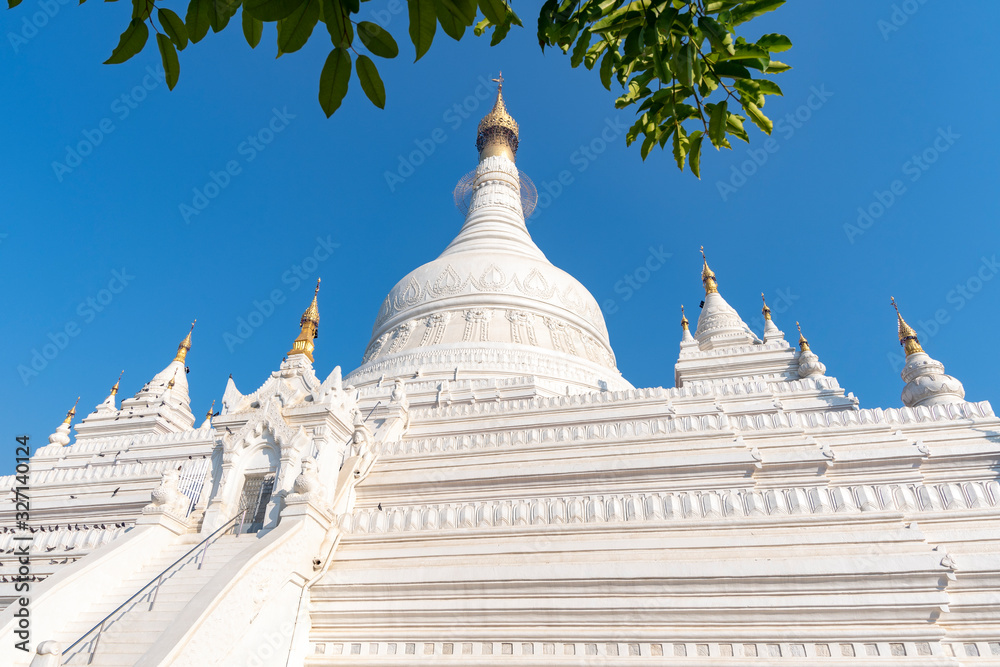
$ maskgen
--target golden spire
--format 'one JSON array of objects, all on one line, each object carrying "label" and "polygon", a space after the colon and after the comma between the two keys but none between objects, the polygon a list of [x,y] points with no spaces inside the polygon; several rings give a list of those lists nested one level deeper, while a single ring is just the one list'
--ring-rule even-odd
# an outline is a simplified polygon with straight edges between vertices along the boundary
[{"label": "golden spire", "polygon": [[206,420],[210,421],[214,415],[214,403],[215,401],[213,400],[209,410],[208,411],[206,415]]},{"label": "golden spire", "polygon": [[176,372],[176,370],[168,383],[167,388],[168,390],[173,388],[175,384]]},{"label": "golden spire", "polygon": [[76,412],[76,408],[81,397],[78,397],[72,408],[68,412],[65,419],[64,418],[63,424],[71,424]]},{"label": "golden spire", "polygon": [[682,315],[681,325],[683,330],[688,331],[689,329],[689,322],[685,314],[683,305],[681,305],[681,309]]},{"label": "golden spire", "polygon": [[480,153],[480,162],[488,157],[497,156],[505,157],[513,162],[518,148],[518,126],[516,122],[507,111],[502,95],[502,89],[503,77],[501,72],[498,78],[492,80],[498,83],[497,96],[494,108],[479,122],[476,146]]},{"label": "golden spire", "polygon": [[110,392],[111,396],[115,396],[119,389],[121,377],[123,376],[124,370],[122,370],[118,379],[112,388]]},{"label": "golden spire", "polygon": [[898,334],[900,345],[902,345],[907,356],[916,353],[924,352],[920,344],[915,330],[907,324],[901,315],[893,297],[889,297],[893,306],[897,313],[898,325]]},{"label": "golden spire", "polygon": [[703,246],[701,246],[701,252],[703,259],[702,281],[705,288],[706,295],[718,292],[717,285],[717,281],[714,272],[712,271],[707,263],[707,259],[705,255]]},{"label": "golden spire", "polygon": [[796,325],[800,335],[799,342],[800,348],[802,352],[810,351],[810,347],[808,342],[802,333],[800,325],[798,321],[796,321]]},{"label": "golden spire", "polygon": [[289,356],[297,354],[304,354],[310,362],[314,361],[312,353],[315,347],[313,342],[318,336],[319,313],[317,300],[320,287],[320,279],[317,279],[313,300],[300,319],[301,332],[294,342],[292,347],[288,354]]},{"label": "golden spire", "polygon": [[179,345],[174,361],[185,362],[187,352],[191,349],[191,335],[196,322],[196,320],[191,323],[191,328],[186,336]]},{"label": "golden spire", "polygon": [[765,320],[770,321],[771,319],[771,309],[767,306],[765,297],[763,291],[761,294],[763,305],[762,312]]}]

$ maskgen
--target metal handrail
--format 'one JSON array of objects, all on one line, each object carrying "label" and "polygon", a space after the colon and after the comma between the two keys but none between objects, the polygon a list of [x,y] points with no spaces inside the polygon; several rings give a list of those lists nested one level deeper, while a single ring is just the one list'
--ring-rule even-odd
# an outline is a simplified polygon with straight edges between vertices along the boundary
[{"label": "metal handrail", "polygon": [[153,609],[158,591],[164,577],[180,563],[200,549],[204,549],[197,569],[201,569],[208,546],[232,526],[238,522],[239,528],[237,534],[237,538],[242,527],[245,516],[249,508],[244,508],[241,512],[231,518],[224,524],[172,563],[104,618],[63,651],[61,664],[65,664],[65,659],[75,657],[69,655],[78,645],[82,645],[87,637],[96,631],[96,635],[88,642],[90,651],[87,664],[91,664],[97,649],[101,634],[113,625],[114,621],[109,622],[116,614],[142,595],[150,586],[155,586],[153,590],[146,593],[152,593],[149,606],[149,611]]}]

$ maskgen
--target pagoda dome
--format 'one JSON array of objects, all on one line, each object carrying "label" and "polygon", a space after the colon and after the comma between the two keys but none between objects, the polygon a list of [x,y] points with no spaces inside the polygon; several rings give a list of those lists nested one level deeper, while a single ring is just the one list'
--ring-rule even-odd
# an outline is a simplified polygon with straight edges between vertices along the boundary
[{"label": "pagoda dome", "polygon": [[[549,261],[528,234],[522,205],[520,176],[513,159],[516,150],[517,130],[500,132],[491,126],[480,129],[477,145],[481,159],[471,179],[471,197],[464,226],[439,257],[410,272],[395,285],[382,303],[361,366],[344,379],[355,386],[392,378],[435,377],[494,378],[532,375],[572,392],[631,388],[617,369],[604,318],[594,297],[581,283]],[[500,89],[497,102],[487,118],[507,117]]]}]

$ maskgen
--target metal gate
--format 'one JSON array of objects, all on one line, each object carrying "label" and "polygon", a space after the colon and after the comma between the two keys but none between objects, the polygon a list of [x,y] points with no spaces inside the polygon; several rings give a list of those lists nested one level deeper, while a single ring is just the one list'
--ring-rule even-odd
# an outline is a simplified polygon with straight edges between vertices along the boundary
[{"label": "metal gate", "polygon": [[243,532],[250,533],[256,533],[263,527],[267,505],[270,501],[276,476],[272,474],[246,475],[240,501],[239,511],[247,510],[244,522]]}]

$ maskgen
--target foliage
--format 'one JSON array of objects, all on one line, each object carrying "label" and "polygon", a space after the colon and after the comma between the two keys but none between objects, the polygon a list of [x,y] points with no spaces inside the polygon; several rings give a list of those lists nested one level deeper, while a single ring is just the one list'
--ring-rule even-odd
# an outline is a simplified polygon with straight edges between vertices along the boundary
[{"label": "foliage", "polygon": [[[743,124],[746,118],[767,134],[773,126],[762,110],[767,95],[782,95],[779,85],[761,75],[784,72],[790,67],[770,57],[792,47],[785,35],[767,34],[752,42],[734,33],[738,27],[784,4],[784,0],[546,0],[539,14],[537,32],[540,47],[557,47],[570,56],[570,66],[598,70],[600,81],[610,91],[614,81],[624,90],[615,103],[619,109],[637,104],[637,120],[625,137],[629,146],[642,135],[640,153],[644,160],[654,145],[664,148],[669,141],[679,169],[686,165],[699,177],[702,142],[706,136],[715,148],[731,148],[728,136],[750,141]],[[133,0],[129,22],[105,64],[123,63],[144,49],[152,27],[170,90],[177,84],[180,68],[177,51],[225,29],[242,5],[242,31],[251,49],[260,43],[264,23],[277,23],[277,57],[302,49],[322,21],[331,40],[331,49],[319,77],[319,103],[328,118],[339,108],[348,91],[353,72],[367,98],[380,109],[386,105],[386,91],[373,57],[389,59],[399,56],[398,42],[385,28],[371,21],[358,20],[362,0],[188,0],[185,18],[161,5],[163,0]],[[491,46],[500,43],[521,20],[505,0],[406,0],[409,17],[409,34],[417,60],[427,54],[439,26],[450,39],[461,40],[470,26],[478,37],[491,30]],[[11,9],[22,0],[8,0]]]}]

